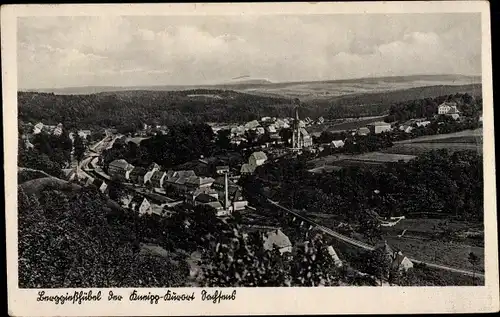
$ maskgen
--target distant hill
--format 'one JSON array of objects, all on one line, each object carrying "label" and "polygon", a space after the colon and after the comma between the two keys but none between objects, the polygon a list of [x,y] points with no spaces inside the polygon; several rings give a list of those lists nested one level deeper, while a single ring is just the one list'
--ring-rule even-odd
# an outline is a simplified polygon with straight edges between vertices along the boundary
[{"label": "distant hill", "polygon": [[220,85],[224,86],[227,85],[264,85],[273,84],[273,82],[267,79],[256,79],[246,78],[244,79],[238,79],[219,84]]},{"label": "distant hill", "polygon": [[338,96],[359,93],[370,93],[374,92],[398,90],[408,88],[441,85],[460,85],[477,84],[481,82],[481,76],[451,75],[419,75],[384,77],[365,78],[338,80],[316,81],[284,82],[274,83],[266,79],[259,79],[247,78],[214,85],[169,85],[124,87],[114,86],[100,86],[72,87],[52,89],[34,89],[29,91],[38,92],[45,92],[59,94],[93,94],[103,92],[132,91],[142,90],[155,91],[173,91],[199,89],[212,89],[233,90],[255,94],[280,96],[289,98],[294,97],[309,99],[328,99],[333,96]]}]

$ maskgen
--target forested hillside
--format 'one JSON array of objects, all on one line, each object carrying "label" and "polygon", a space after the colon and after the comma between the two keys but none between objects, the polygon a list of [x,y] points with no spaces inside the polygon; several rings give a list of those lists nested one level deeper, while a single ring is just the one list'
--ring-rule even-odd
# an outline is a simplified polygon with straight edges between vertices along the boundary
[{"label": "forested hillside", "polygon": [[54,124],[61,122],[69,129],[73,123],[82,127],[134,125],[139,126],[143,123],[168,125],[190,121],[195,122],[231,121],[242,122],[259,118],[264,115],[283,116],[290,116],[292,112],[292,107],[289,100],[282,98],[264,97],[228,91],[214,90],[193,90],[189,91],[133,91],[84,95],[59,95],[44,93],[37,93],[19,92],[18,97],[19,116],[21,120],[32,121],[41,121]]},{"label": "forested hillside", "polygon": [[[137,127],[144,123],[155,125],[169,125],[190,122],[244,122],[260,118],[264,116],[288,117],[293,115],[294,102],[290,98],[266,96],[237,92],[229,90],[217,90],[198,89],[179,91],[125,91],[83,95],[58,95],[50,93],[18,92],[19,118],[24,121],[41,121],[48,124],[63,123],[66,128],[72,128],[75,124],[79,127]],[[440,86],[424,87],[366,94],[354,94],[326,99],[309,100],[301,104],[300,113],[302,117],[318,118],[322,116],[327,119],[381,115],[387,113],[392,105],[405,101],[467,92],[475,96],[481,96],[481,85],[466,85],[464,86]]]}]

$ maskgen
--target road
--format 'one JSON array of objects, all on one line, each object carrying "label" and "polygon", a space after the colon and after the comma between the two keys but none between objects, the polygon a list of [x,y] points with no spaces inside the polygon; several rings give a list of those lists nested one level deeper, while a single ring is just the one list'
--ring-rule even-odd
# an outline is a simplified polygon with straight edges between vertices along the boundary
[{"label": "road", "polygon": [[[314,226],[323,232],[335,238],[345,242],[349,244],[360,248],[366,250],[371,251],[375,249],[375,247],[354,239],[341,234],[329,228],[325,227],[306,217],[296,212],[291,210],[268,198],[267,197],[267,202],[278,208],[287,212],[301,219]],[[444,270],[461,274],[471,276],[480,277],[484,278],[484,274],[479,273],[450,267],[434,263],[426,262],[411,258],[408,259],[414,263],[424,264],[428,267]]]}]

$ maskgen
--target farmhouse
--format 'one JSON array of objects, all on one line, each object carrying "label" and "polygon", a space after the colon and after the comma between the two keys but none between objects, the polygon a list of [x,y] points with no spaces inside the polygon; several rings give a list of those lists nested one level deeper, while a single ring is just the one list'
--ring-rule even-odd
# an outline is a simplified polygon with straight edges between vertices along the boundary
[{"label": "farmhouse", "polygon": [[376,122],[368,124],[367,126],[370,131],[371,132],[375,134],[391,131],[391,126],[390,124],[385,122],[379,121],[380,122]]},{"label": "farmhouse", "polygon": [[151,176],[150,180],[149,180],[151,184],[154,188],[163,188],[165,178],[167,174],[165,171],[155,171]]},{"label": "farmhouse", "polygon": [[44,126],[44,124],[40,122],[36,124],[33,129],[33,134],[37,134],[41,132],[43,130]]},{"label": "farmhouse", "polygon": [[416,122],[417,127],[424,127],[430,124],[432,122],[425,120],[427,121],[422,121]]},{"label": "farmhouse", "polygon": [[438,115],[445,115],[451,113],[458,113],[457,104],[454,102],[444,102],[438,106]]},{"label": "farmhouse", "polygon": [[200,188],[193,191],[187,192],[185,198],[187,203],[192,204],[194,205],[195,203],[196,198],[201,194],[206,194],[213,197],[217,200],[218,200],[219,195],[217,191],[215,189],[209,188],[203,187],[205,188]]},{"label": "farmhouse", "polygon": [[130,164],[125,160],[124,159],[120,159],[118,160],[113,161],[109,164],[108,171],[108,172],[112,178],[124,181],[129,179],[129,175],[130,173],[134,168],[134,166]]},{"label": "farmhouse", "polygon": [[62,135],[63,129],[62,131],[63,127],[62,123],[59,123],[55,129],[54,129],[52,133],[54,133],[52,134],[58,136]]},{"label": "farmhouse", "polygon": [[143,180],[143,181],[145,185],[148,181],[151,182],[151,178],[154,173],[160,169],[160,167],[158,164],[154,163],[152,163],[147,169],[147,173],[144,175]]},{"label": "farmhouse", "polygon": [[145,198],[139,195],[137,195],[130,201],[130,205],[129,205],[131,209],[137,212],[141,215],[146,214],[151,214],[152,210],[150,202]]},{"label": "farmhouse", "polygon": [[265,250],[273,251],[276,247],[282,255],[287,252],[292,253],[292,244],[290,240],[280,229],[277,229],[263,234],[263,239],[264,241],[263,246]]},{"label": "farmhouse", "polygon": [[345,144],[343,140],[333,140],[331,143],[332,147],[336,148],[340,148],[344,147]]},{"label": "farmhouse", "polygon": [[252,166],[256,167],[264,164],[267,159],[267,155],[264,152],[260,151],[259,152],[255,152],[250,155],[249,160],[249,164]]},{"label": "farmhouse", "polygon": [[247,163],[246,163],[242,165],[240,170],[240,174],[245,175],[253,174],[255,170],[256,167]]},{"label": "farmhouse", "polygon": [[245,130],[250,130],[255,129],[260,126],[260,123],[256,120],[252,120],[254,121],[247,122],[244,126]]},{"label": "farmhouse", "polygon": [[386,241],[385,241],[383,245],[380,245],[375,249],[383,251],[390,260],[392,264],[392,268],[394,269],[401,270],[399,271],[404,270],[405,271],[411,268],[413,268],[413,264],[407,257],[403,255],[401,251],[395,251],[388,245]]},{"label": "farmhouse", "polygon": [[355,134],[356,134],[360,136],[365,136],[369,134],[370,132],[370,130],[366,127],[362,127],[358,128]]},{"label": "farmhouse", "polygon": [[409,125],[401,125],[399,128],[399,130],[404,132],[407,133],[411,133],[411,132],[413,129],[413,127]]}]

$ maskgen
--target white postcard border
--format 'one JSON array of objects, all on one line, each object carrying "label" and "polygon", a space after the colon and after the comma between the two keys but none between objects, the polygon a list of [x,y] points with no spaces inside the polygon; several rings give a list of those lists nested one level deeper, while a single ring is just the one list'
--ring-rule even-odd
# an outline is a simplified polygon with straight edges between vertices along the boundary
[{"label": "white postcard border", "polygon": [[[495,165],[490,27],[490,20],[488,2],[481,1],[411,2],[316,3],[212,4],[194,4],[50,5],[3,5],[1,11],[2,35],[2,65],[3,93],[5,180],[8,286],[8,297],[9,313],[15,316],[46,316],[163,315],[317,314],[348,313],[413,313],[480,312],[499,311],[499,299],[496,209]],[[383,287],[283,288],[237,288],[236,300],[223,302],[219,304],[200,300],[200,288],[170,289],[178,293],[194,293],[197,298],[194,302],[162,302],[155,304],[127,301],[132,289],[111,289],[125,298],[122,302],[107,302],[108,289],[93,289],[93,293],[102,290],[103,301],[60,305],[36,301],[38,290],[19,289],[17,281],[17,140],[16,136],[17,126],[16,21],[18,16],[49,15],[164,15],[168,14],[183,15],[219,15],[272,14],[386,13],[477,12],[482,14],[482,80],[484,107],[483,116],[484,137],[485,227],[485,266],[486,284],[482,287]],[[140,292],[165,293],[168,289],[136,289]],[[47,293],[71,293],[77,289],[52,290],[46,289]]]}]

